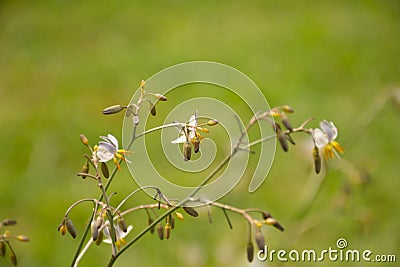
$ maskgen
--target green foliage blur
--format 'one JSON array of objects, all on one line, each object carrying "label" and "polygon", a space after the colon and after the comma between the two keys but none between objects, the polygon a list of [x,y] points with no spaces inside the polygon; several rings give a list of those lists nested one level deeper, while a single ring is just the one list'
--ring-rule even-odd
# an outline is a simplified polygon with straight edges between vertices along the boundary
[{"label": "green foliage blur", "polygon": [[[268,210],[286,227],[282,234],[271,227],[263,230],[270,249],[325,249],[335,246],[337,238],[346,238],[351,249],[370,249],[376,254],[396,254],[399,261],[400,233],[399,160],[400,106],[391,99],[382,104],[388,95],[400,84],[400,1],[323,1],[103,1],[0,1],[0,219],[13,218],[19,223],[10,230],[29,235],[30,243],[13,242],[20,266],[69,266],[78,241],[58,233],[57,228],[67,207],[79,198],[99,196],[94,182],[76,177],[84,162],[82,154],[87,152],[79,140],[79,134],[84,133],[92,144],[96,144],[99,135],[110,133],[120,137],[123,115],[102,116],[101,110],[109,105],[128,102],[142,80],[169,66],[192,60],[206,60],[224,63],[242,71],[256,82],[272,106],[289,104],[297,111],[290,118],[293,125],[298,125],[309,117],[314,116],[313,128],[324,118],[334,121],[339,130],[338,140],[345,149],[343,160],[330,162],[326,176],[313,174],[311,151],[306,150],[303,135],[293,136],[299,145],[290,148],[288,155],[278,149],[274,164],[267,179],[259,190],[252,194],[247,193],[248,180],[244,179],[222,202],[243,208],[256,207]],[[221,211],[214,210],[213,224],[209,224],[204,212],[196,219],[186,216],[184,222],[178,221],[170,240],[159,241],[155,236],[147,235],[118,260],[117,266],[247,266],[245,251],[247,239],[246,222],[238,216],[232,215],[233,230],[229,229]],[[90,248],[81,266],[104,266],[110,251],[107,245]],[[118,192],[115,199],[137,188],[124,165],[111,190]],[[71,214],[80,237],[92,207],[82,205]],[[335,266],[336,262],[304,263],[281,263],[274,261],[269,266]],[[145,212],[129,218],[136,234],[146,225]],[[151,198],[143,194],[131,201],[132,205],[152,202]],[[366,183],[349,182],[359,175],[361,169]],[[316,196],[306,194],[320,183],[321,187]],[[0,258],[0,266],[11,266],[9,259]],[[375,263],[374,266],[396,266],[392,263]],[[252,266],[268,266],[256,260]],[[348,265],[365,266],[362,262]]]}]

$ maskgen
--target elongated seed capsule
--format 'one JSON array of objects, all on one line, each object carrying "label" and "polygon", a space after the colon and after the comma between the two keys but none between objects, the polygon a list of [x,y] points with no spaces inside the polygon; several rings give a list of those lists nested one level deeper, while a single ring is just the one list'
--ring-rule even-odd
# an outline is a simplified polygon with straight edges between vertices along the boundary
[{"label": "elongated seed capsule", "polygon": [[100,245],[104,237],[103,231],[99,231],[98,234],[98,236],[95,243],[98,247]]},{"label": "elongated seed capsule", "polygon": [[207,123],[207,125],[212,126],[214,126],[218,124],[219,123],[218,120],[212,119],[213,120],[209,120]]},{"label": "elongated seed capsule", "polygon": [[80,134],[80,138],[83,144],[87,146],[88,144],[88,140],[86,136],[82,134]]},{"label": "elongated seed capsule", "polygon": [[194,148],[194,152],[197,153],[199,152],[200,139],[198,137],[194,137],[192,140],[192,143]]},{"label": "elongated seed capsule", "polygon": [[254,247],[252,242],[250,240],[247,244],[247,249],[246,247],[247,254],[247,256],[248,262],[252,263],[251,262],[253,261],[254,257]]},{"label": "elongated seed capsule", "polygon": [[109,178],[109,171],[108,166],[105,162],[101,162],[101,169],[102,173],[105,178]]},{"label": "elongated seed capsule", "polygon": [[4,243],[5,242],[0,242],[0,256],[3,257],[5,256],[6,251],[6,247]]},{"label": "elongated seed capsule", "polygon": [[77,234],[76,231],[75,227],[72,222],[68,217],[65,221],[65,225],[66,225],[68,231],[73,238],[75,238]]},{"label": "elongated seed capsule", "polygon": [[17,258],[14,252],[12,250],[10,256],[11,263],[12,261],[13,266],[17,266]]},{"label": "elongated seed capsule", "polygon": [[199,214],[198,213],[193,207],[185,206],[184,205],[183,209],[186,213],[194,217],[198,217]]},{"label": "elongated seed capsule", "polygon": [[290,131],[293,131],[293,128],[290,123],[288,119],[288,118],[285,113],[281,113],[281,120],[283,124],[286,128],[287,129]]},{"label": "elongated seed capsule", "polygon": [[98,230],[97,223],[94,221],[92,221],[91,226],[91,232],[93,241],[96,241],[98,238],[99,231]]},{"label": "elongated seed capsule", "polygon": [[155,105],[156,104],[152,105],[150,109],[151,115],[156,116],[156,112],[157,114]]},{"label": "elongated seed capsule", "polygon": [[[148,217],[148,225],[151,225],[152,224],[154,220],[150,217]],[[155,231],[155,227],[154,226],[150,228],[150,232],[152,235]]]},{"label": "elongated seed capsule", "polygon": [[119,226],[121,230],[125,233],[127,232],[127,226],[125,221],[123,217],[119,216],[117,220]]},{"label": "elongated seed capsule", "polygon": [[183,150],[184,160],[187,161],[191,159],[191,144],[190,142],[187,142],[183,143]]},{"label": "elongated seed capsule", "polygon": [[67,230],[67,228],[64,221],[63,220],[62,224],[59,225],[58,230],[59,232],[60,230],[61,235],[64,236],[66,234]]},{"label": "elongated seed capsule", "polygon": [[17,234],[16,239],[22,242],[29,242],[29,238],[26,236],[22,235],[18,235]]},{"label": "elongated seed capsule", "polygon": [[171,228],[171,227],[170,223],[167,222],[165,226],[165,238],[168,239],[170,238]]},{"label": "elongated seed capsule", "polygon": [[157,229],[157,233],[160,240],[163,240],[164,238],[164,227],[161,227],[163,226],[159,223],[158,222],[156,229]]},{"label": "elongated seed capsule", "polygon": [[313,150],[313,156],[315,171],[318,175],[319,174],[321,169],[321,159],[319,154],[319,150],[318,147],[315,146]]},{"label": "elongated seed capsule", "polygon": [[280,125],[276,123],[274,123],[273,127],[276,134],[279,142],[283,150],[286,152],[288,151],[288,145],[285,133],[282,131]]},{"label": "elongated seed capsule", "polygon": [[265,241],[263,234],[259,231],[256,231],[255,236],[255,238],[258,249],[263,251],[264,253]]},{"label": "elongated seed capsule", "polygon": [[114,105],[109,107],[108,107],[103,110],[102,113],[102,114],[107,115],[114,114],[118,113],[125,108],[124,106],[120,105]]}]

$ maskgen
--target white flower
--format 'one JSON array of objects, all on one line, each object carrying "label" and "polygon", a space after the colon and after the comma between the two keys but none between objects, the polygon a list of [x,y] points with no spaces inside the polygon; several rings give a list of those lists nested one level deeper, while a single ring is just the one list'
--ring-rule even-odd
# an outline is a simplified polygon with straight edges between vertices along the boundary
[{"label": "white flower", "polygon": [[191,116],[189,120],[189,123],[184,125],[184,126],[181,130],[180,128],[180,133],[181,135],[176,139],[170,142],[173,144],[177,144],[181,143],[190,142],[192,138],[196,137],[197,117],[197,110],[195,114],[196,115]]},{"label": "white flower", "polygon": [[324,119],[320,124],[320,130],[319,128],[313,129],[312,134],[315,144],[317,148],[323,148],[324,154],[326,159],[335,157],[334,156],[334,154],[340,158],[340,157],[337,152],[343,153],[343,149],[335,139],[336,139],[338,133],[337,129],[333,123],[334,122],[328,122]]},{"label": "white flower", "polygon": [[118,150],[118,141],[113,135],[109,134],[108,133],[107,137],[103,136],[100,136],[100,138],[106,141],[100,141],[98,147],[97,151],[97,155],[99,159],[99,162],[107,162],[112,159],[113,159]]},{"label": "white flower", "polygon": [[[130,232],[133,228],[132,224],[128,226],[126,232],[122,232],[124,231],[117,225],[114,225],[115,232],[116,236],[116,241],[115,243],[118,249],[120,249],[121,245],[127,244],[125,238]],[[111,236],[108,227],[104,227],[103,229],[103,233],[105,237],[103,240],[104,243],[110,244],[112,243]]]},{"label": "white flower", "polygon": [[125,157],[123,155],[129,152],[123,149],[118,149],[119,145],[118,141],[113,135],[109,134],[106,136],[101,136],[99,137],[105,141],[100,141],[98,145],[96,147],[95,145],[94,154],[93,158],[94,157],[96,161],[101,162],[107,162],[111,160],[113,160],[116,165],[120,170],[120,166],[117,159],[121,159],[127,161]]}]

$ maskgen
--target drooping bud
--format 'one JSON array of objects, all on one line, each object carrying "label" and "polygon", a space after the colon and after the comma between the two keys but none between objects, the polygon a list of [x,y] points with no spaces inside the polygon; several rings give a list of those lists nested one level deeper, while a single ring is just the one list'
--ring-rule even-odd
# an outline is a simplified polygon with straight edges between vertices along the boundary
[{"label": "drooping bud", "polygon": [[82,134],[80,134],[80,138],[83,144],[87,146],[88,144],[88,140],[86,136]]},{"label": "drooping bud", "polygon": [[248,262],[252,263],[251,262],[253,261],[254,257],[254,247],[252,242],[250,240],[247,244],[247,249],[246,247],[247,254],[247,256]]},{"label": "drooping bud", "polygon": [[11,263],[12,261],[13,266],[17,266],[17,258],[14,252],[11,250],[10,257]]},{"label": "drooping bud", "polygon": [[172,216],[170,220],[171,228],[172,229],[176,228],[175,227],[175,218],[173,217]]},{"label": "drooping bud", "polygon": [[183,150],[184,160],[187,161],[191,159],[191,144],[190,142],[187,142],[183,143]]},{"label": "drooping bud", "polygon": [[212,126],[214,126],[218,124],[220,122],[218,120],[214,119],[210,120],[207,122],[207,125]]},{"label": "drooping bud", "polygon": [[198,213],[193,207],[185,206],[183,206],[183,210],[188,214],[194,217],[198,217],[199,214]]},{"label": "drooping bud", "polygon": [[209,133],[209,129],[207,128],[202,128],[204,127],[200,128],[199,128],[201,132],[205,133]]},{"label": "drooping bud", "polygon": [[142,80],[140,84],[140,87],[143,89],[146,83],[145,80]]},{"label": "drooping bud", "polygon": [[283,150],[286,152],[288,151],[288,145],[285,133],[282,131],[280,125],[276,123],[274,123],[273,126],[275,132],[279,142]]},{"label": "drooping bud", "polygon": [[[151,225],[152,224],[154,220],[150,217],[148,217],[148,225]],[[150,232],[152,235],[155,231],[155,227],[154,226],[150,228]]]},{"label": "drooping bud", "polygon": [[150,108],[151,115],[156,116],[156,112],[157,114],[155,104],[153,104]]},{"label": "drooping bud", "polygon": [[105,162],[101,162],[101,169],[102,173],[105,178],[109,178],[109,171],[108,166]]},{"label": "drooping bud", "polygon": [[294,111],[295,110],[291,107],[287,105],[286,105],[282,107],[282,110],[287,113],[293,113]]},{"label": "drooping bud", "polygon": [[96,241],[98,238],[99,233],[96,221],[92,221],[91,224],[91,232],[93,241]]},{"label": "drooping bud", "polygon": [[288,118],[285,113],[281,113],[281,120],[283,124],[286,128],[287,129],[291,132],[293,131],[293,128],[290,123],[288,119]]},{"label": "drooping bud", "polygon": [[98,234],[98,236],[95,243],[98,247],[100,245],[104,237],[103,231],[100,231]]},{"label": "drooping bud", "polygon": [[1,224],[4,226],[12,226],[17,224],[16,220],[10,219],[7,219],[3,220]]},{"label": "drooping bud", "polygon": [[65,224],[70,235],[74,238],[75,238],[77,233],[76,234],[76,230],[72,222],[68,217],[65,221]]},{"label": "drooping bud", "polygon": [[164,227],[161,227],[163,226],[159,223],[158,222],[156,229],[157,229],[157,233],[160,240],[163,240],[164,238]]},{"label": "drooping bud", "polygon": [[117,220],[118,224],[118,225],[123,232],[126,233],[127,231],[127,226],[125,221],[123,217],[119,216]]},{"label": "drooping bud", "polygon": [[271,217],[271,214],[269,212],[263,211],[262,214],[263,219],[266,219]]},{"label": "drooping bud", "polygon": [[167,222],[165,226],[165,238],[168,239],[169,239],[171,230],[171,226],[169,222]]},{"label": "drooping bud", "polygon": [[319,150],[318,147],[315,146],[313,150],[313,156],[315,171],[318,175],[319,174],[321,169],[321,159],[319,154]]},{"label": "drooping bud", "polygon": [[[86,163],[83,165],[82,170],[81,172],[85,174],[88,174],[89,172],[89,163],[87,160]],[[84,179],[88,176],[85,175],[80,176]]]},{"label": "drooping bud", "polygon": [[193,139],[192,137],[192,142],[195,154],[196,153],[200,152],[199,151],[200,139],[198,137],[194,137]]},{"label": "drooping bud", "polygon": [[22,242],[29,242],[29,238],[26,236],[22,235],[18,235],[17,234],[16,239]]},{"label": "drooping bud", "polygon": [[160,101],[167,101],[167,97],[161,94],[156,93],[156,94],[153,95]]},{"label": "drooping bud", "polygon": [[257,245],[258,249],[263,251],[264,253],[265,241],[264,237],[260,231],[257,231],[255,234],[255,238]]},{"label": "drooping bud", "polygon": [[5,256],[6,251],[6,247],[4,243],[5,242],[0,242],[0,256],[3,257]]},{"label": "drooping bud", "polygon": [[98,230],[101,226],[102,226],[104,221],[104,217],[100,214],[96,219],[96,226]]},{"label": "drooping bud", "polygon": [[102,113],[102,114],[107,115],[114,114],[118,113],[125,108],[124,106],[120,105],[114,105],[109,107],[108,107],[103,110]]}]

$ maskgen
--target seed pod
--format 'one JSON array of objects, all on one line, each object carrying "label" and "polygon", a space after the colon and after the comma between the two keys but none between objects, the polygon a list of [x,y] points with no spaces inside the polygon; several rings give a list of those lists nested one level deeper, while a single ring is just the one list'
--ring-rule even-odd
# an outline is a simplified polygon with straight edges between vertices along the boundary
[{"label": "seed pod", "polygon": [[6,247],[4,243],[5,242],[0,242],[0,256],[3,257],[5,256],[6,251]]},{"label": "seed pod", "polygon": [[119,226],[121,230],[125,233],[127,232],[127,226],[125,221],[123,217],[119,216],[117,220]]},{"label": "seed pod", "polygon": [[17,266],[17,258],[14,252],[12,250],[10,256],[11,263],[12,261],[13,266]]},{"label": "seed pod", "polygon": [[251,262],[253,261],[254,257],[254,247],[252,242],[250,240],[247,244],[247,256],[248,262],[252,263]]},{"label": "seed pod", "polygon": [[285,113],[281,113],[281,120],[283,124],[290,132],[293,131],[293,128],[290,123]]},{"label": "seed pod", "polygon": [[319,174],[321,169],[321,159],[319,154],[319,150],[318,147],[314,147],[313,152],[313,156],[315,171],[318,175]]},{"label": "seed pod", "polygon": [[169,239],[171,230],[171,226],[170,223],[167,222],[165,226],[165,238],[168,239]]},{"label": "seed pod", "polygon": [[91,224],[91,232],[93,241],[96,241],[98,238],[99,233],[97,225],[98,224],[94,221],[92,221]]},{"label": "seed pod", "polygon": [[174,229],[175,227],[175,221],[174,217],[171,217],[170,223],[171,225],[171,229]]},{"label": "seed pod", "polygon": [[291,107],[287,105],[286,105],[282,107],[283,111],[287,113],[293,113],[294,111],[295,110]]},{"label": "seed pod", "polygon": [[157,229],[157,233],[160,240],[163,240],[164,238],[164,227],[161,227],[163,226],[159,223],[158,222],[156,229]]},{"label": "seed pod", "polygon": [[212,119],[213,120],[209,120],[207,123],[207,125],[212,126],[214,126],[218,124],[219,123],[218,120]]},{"label": "seed pod", "polygon": [[97,246],[100,245],[103,240],[104,236],[103,231],[99,231],[98,236],[95,243]]},{"label": "seed pod", "polygon": [[183,209],[186,213],[194,217],[198,217],[199,214],[198,213],[193,207],[185,206],[184,205]]},{"label": "seed pod", "polygon": [[17,234],[16,239],[22,242],[29,242],[29,238],[26,236],[22,235],[18,235]]},{"label": "seed pod", "polygon": [[156,112],[157,114],[155,104],[153,104],[150,108],[151,115],[156,116]]},{"label": "seed pod", "polygon": [[83,144],[87,146],[88,144],[88,140],[86,136],[82,134],[80,134],[80,138]]},{"label": "seed pod", "polygon": [[66,225],[68,231],[73,238],[75,238],[77,233],[76,234],[76,230],[72,222],[68,217],[65,221],[65,225]]},{"label": "seed pod", "polygon": [[264,237],[260,231],[256,231],[255,236],[256,243],[259,250],[262,250],[264,253],[265,241]]},{"label": "seed pod", "polygon": [[200,139],[198,137],[194,137],[192,140],[192,143],[194,148],[194,152],[197,153],[199,152]]},{"label": "seed pod", "polygon": [[183,143],[183,150],[184,160],[187,161],[191,159],[191,144],[190,142],[187,142]]},{"label": "seed pod", "polygon": [[167,101],[167,97],[161,94],[156,93],[156,94],[153,95],[160,101]]},{"label": "seed pod", "polygon": [[102,113],[103,114],[105,115],[114,114],[118,113],[125,108],[124,106],[120,105],[114,105],[109,107],[108,107],[103,110]]},{"label": "seed pod", "polygon": [[200,131],[204,133],[209,133],[209,129],[207,128],[202,128],[204,127],[200,128]]},{"label": "seed pod", "polygon": [[[89,163],[87,160],[86,163],[83,165],[82,170],[81,172],[87,174],[89,173]],[[85,175],[80,176],[84,179],[88,176]]]},{"label": "seed pod", "polygon": [[96,226],[98,230],[101,226],[102,226],[104,221],[104,217],[100,214],[96,219]]},{"label": "seed pod", "polygon": [[101,162],[101,169],[102,173],[105,178],[109,178],[109,171],[108,166],[105,162]]},{"label": "seed pod", "polygon": [[1,224],[4,226],[12,226],[17,224],[17,221],[12,219],[7,219],[3,220]]}]

